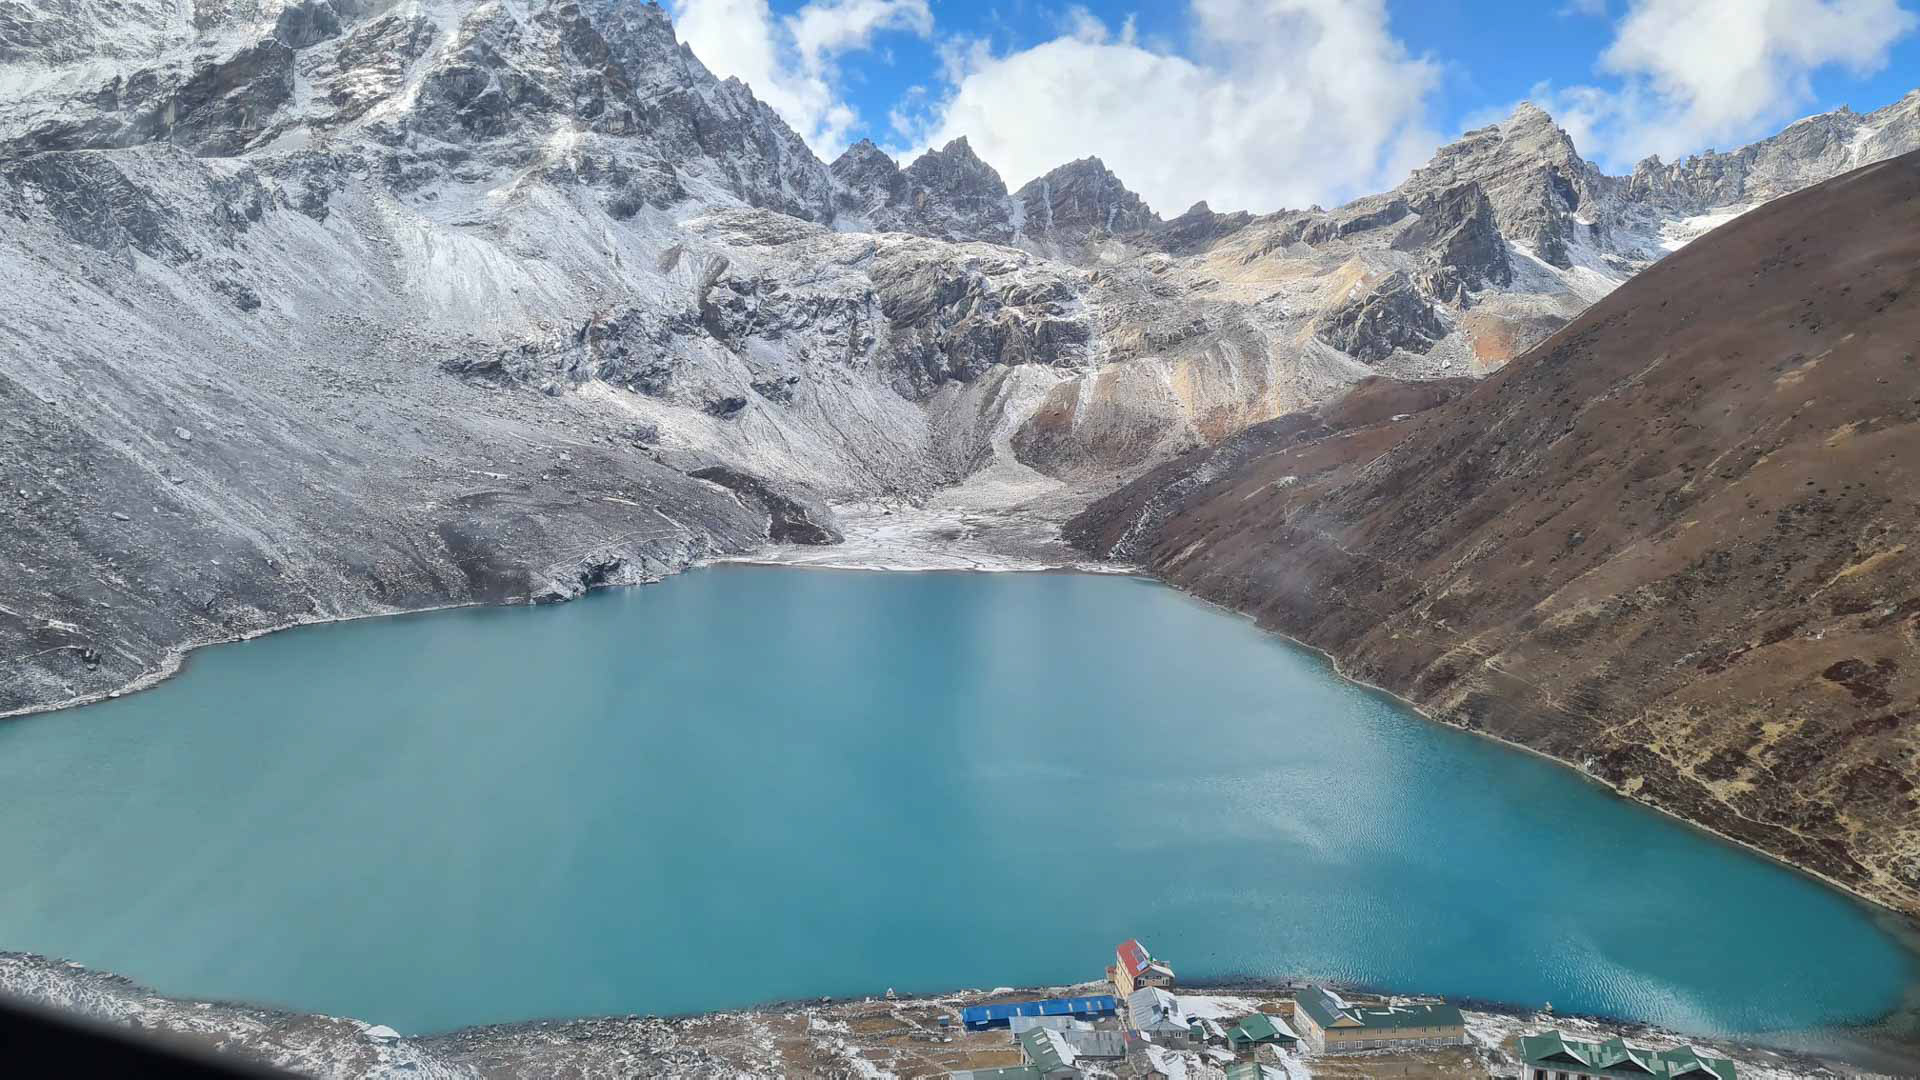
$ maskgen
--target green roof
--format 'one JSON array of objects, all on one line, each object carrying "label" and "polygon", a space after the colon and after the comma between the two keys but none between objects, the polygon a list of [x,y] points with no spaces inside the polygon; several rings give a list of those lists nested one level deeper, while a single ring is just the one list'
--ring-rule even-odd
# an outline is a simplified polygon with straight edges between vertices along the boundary
[{"label": "green roof", "polygon": [[959,1080],[1041,1080],[1042,1072],[1031,1066],[1016,1066],[969,1070],[962,1070],[949,1073],[949,1077]]},{"label": "green roof", "polygon": [[1052,1031],[1044,1028],[1034,1028],[1023,1032],[1017,1037],[1028,1063],[1044,1072],[1070,1067],[1070,1062],[1061,1055]]},{"label": "green roof", "polygon": [[1331,1029],[1343,1018],[1352,1021],[1344,1030],[1353,1030],[1355,1026],[1370,1030],[1390,1030],[1417,1027],[1439,1027],[1464,1026],[1464,1018],[1457,1007],[1444,1004],[1425,1004],[1378,1006],[1353,1006],[1318,985],[1305,988],[1296,995],[1296,1005],[1307,1013],[1322,1029]]},{"label": "green roof", "polygon": [[1284,1069],[1262,1063],[1239,1062],[1230,1065],[1225,1069],[1227,1080],[1288,1080],[1288,1074]]},{"label": "green roof", "polygon": [[1662,1080],[1737,1080],[1734,1062],[1724,1058],[1710,1057],[1691,1047],[1657,1051],[1634,1046],[1617,1037],[1599,1041],[1569,1037],[1556,1030],[1535,1035],[1521,1036],[1518,1041],[1521,1059],[1526,1066],[1539,1068],[1568,1067],[1600,1076],[1653,1077]]},{"label": "green roof", "polygon": [[1275,1022],[1274,1018],[1264,1013],[1256,1012],[1242,1020],[1227,1033],[1230,1043],[1259,1043],[1281,1040],[1291,1042],[1296,1040],[1295,1034]]},{"label": "green roof", "polygon": [[1325,990],[1318,986],[1310,986],[1295,994],[1296,1010],[1307,1014],[1318,1026],[1324,1029],[1330,1026],[1338,1017],[1337,1003]]}]

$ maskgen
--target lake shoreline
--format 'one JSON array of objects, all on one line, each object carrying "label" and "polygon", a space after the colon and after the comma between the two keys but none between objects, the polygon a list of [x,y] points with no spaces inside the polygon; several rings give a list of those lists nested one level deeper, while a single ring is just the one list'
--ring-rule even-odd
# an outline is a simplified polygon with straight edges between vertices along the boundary
[{"label": "lake shoreline", "polygon": [[[391,610],[298,619],[222,637],[186,643],[171,647],[164,653],[157,667],[143,673],[115,688],[83,694],[49,703],[27,706],[0,714],[0,723],[53,712],[79,708],[125,697],[156,687],[180,674],[194,653],[203,649],[246,642],[291,630],[464,609],[526,607],[536,606],[531,601],[501,601],[497,602],[461,602],[401,608]],[[654,584],[656,580],[639,584]]]},{"label": "lake shoreline", "polygon": [[704,565],[777,567],[852,572],[913,573],[1031,572],[1038,573],[1091,573],[1133,577],[1152,582],[1204,606],[1252,624],[1262,632],[1319,657],[1339,679],[1387,697],[1431,723],[1469,734],[1557,765],[1621,799],[1646,808],[1781,867],[1793,870],[1891,917],[1901,927],[1915,955],[1920,957],[1920,919],[1854,887],[1721,831],[1707,823],[1684,816],[1611,783],[1567,759],[1484,730],[1450,723],[1431,714],[1426,708],[1392,690],[1349,673],[1334,654],[1266,624],[1254,616],[1205,597],[1156,576],[1148,568],[1128,563],[1071,561],[1050,565],[1013,562],[998,567],[958,568],[903,561],[894,564],[837,562],[809,558],[800,562],[776,552],[714,559]]},{"label": "lake shoreline", "polygon": [[[1166,581],[1138,564],[1095,560],[1061,542],[1053,515],[990,514],[1007,526],[996,532],[990,528],[978,551],[957,559],[926,541],[971,517],[962,511],[887,507],[865,507],[852,518],[848,541],[823,547],[770,544],[749,552],[696,559],[663,575],[633,582],[596,582],[587,592],[644,586],[706,567],[786,567],[850,573],[1085,573],[1143,578],[1258,627],[1261,631],[1321,657],[1338,678],[1391,698],[1429,722],[1468,733],[1552,762],[1613,794],[1807,877],[1894,917],[1915,953],[1920,956],[1920,918],[1831,876],[1802,865],[1630,792],[1562,757],[1488,732],[1438,719],[1415,701],[1346,671],[1337,656],[1243,612]],[[114,688],[0,713],[0,723],[122,698],[157,686],[182,672],[195,650],[245,642],[299,628],[485,607],[537,607],[542,604],[530,596],[516,600],[462,601],[300,619],[170,648],[156,668]],[[892,518],[899,517],[899,527],[888,529]]]},{"label": "lake shoreline", "polygon": [[[607,1015],[484,1023],[438,1032],[408,1034],[359,1019],[236,1002],[169,997],[123,976],[29,953],[0,952],[0,991],[30,1003],[73,1011],[107,1022],[210,1041],[222,1050],[320,1076],[457,1075],[472,1063],[522,1062],[530,1071],[514,1075],[545,1075],[563,1070],[634,1065],[637,1047],[656,1066],[699,1074],[786,1075],[786,1069],[754,1070],[752,1060],[727,1059],[742,1027],[786,1025],[821,1043],[813,1051],[882,1068],[902,1062],[860,1058],[879,1050],[853,1035],[847,1022],[882,1011],[910,1011],[930,1007],[955,1015],[968,1004],[1113,992],[1108,983],[1088,983],[780,1000],[700,1013]],[[1517,1006],[1461,999],[1472,1042],[1484,1053],[1518,1032],[1560,1027],[1598,1038],[1612,1035],[1662,1045],[1697,1045],[1737,1059],[1744,1077],[1771,1080],[1808,1076],[1842,1077],[1861,1067],[1885,1074],[1920,1072],[1920,1046],[1891,1042],[1865,1026],[1793,1034],[1816,1037],[1793,1046],[1761,1035],[1704,1036],[1605,1016],[1542,1013]],[[1175,992],[1231,1001],[1246,1009],[1288,997],[1300,981],[1224,978],[1183,983]],[[972,1037],[983,1047],[1006,1043],[1005,1032],[991,1032]],[[1392,994],[1388,988],[1338,985],[1339,990],[1376,995]]]},{"label": "lake shoreline", "polygon": [[1132,574],[1150,580],[1201,604],[1249,622],[1263,632],[1322,658],[1334,675],[1356,686],[1384,695],[1432,723],[1453,730],[1464,732],[1558,765],[1623,800],[1647,808],[1677,822],[1823,884],[1899,921],[1916,954],[1920,956],[1920,918],[1815,870],[1800,865],[1714,828],[1710,824],[1683,816],[1598,777],[1576,763],[1494,733],[1449,722],[1432,715],[1426,708],[1394,691],[1348,673],[1334,654],[1261,622],[1258,618],[1163,580],[1144,568],[1134,567]]},{"label": "lake shoreline", "polygon": [[[1075,552],[1058,538],[1059,523],[1089,496],[1076,496],[1037,512],[1022,512],[1022,508],[924,507],[879,503],[837,508],[846,518],[847,538],[837,544],[816,546],[768,543],[747,551],[696,558],[636,580],[592,582],[579,594],[653,585],[692,570],[715,566],[748,565],[901,573],[966,572],[1066,572],[1140,574],[1131,567],[1113,568]],[[453,610],[530,607],[573,600],[541,601],[531,594],[495,600],[455,600],[339,614],[303,616],[271,625],[169,646],[155,666],[116,686],[0,712],[0,722],[87,706],[152,689],[179,674],[194,652],[210,647],[251,641],[289,630]],[[957,558],[950,550],[955,545],[973,547],[972,555]]]},{"label": "lake shoreline", "polygon": [[[1416,705],[1393,692],[1348,675],[1331,654],[1261,624],[1249,616],[1176,587],[1173,591],[1206,607],[1240,616],[1262,631],[1315,655],[1340,680],[1384,696],[1432,723],[1476,735],[1571,770],[1615,796],[1656,810],[1669,820],[1678,821],[1747,853],[1763,856],[1769,863],[1790,869],[1871,908],[1882,920],[1882,925],[1914,955],[1920,955],[1920,929],[1910,917],[1823,876],[1622,791],[1562,759],[1488,733],[1438,721]],[[1167,584],[1133,566],[1106,564],[1097,569],[1076,563],[1036,564],[1032,559],[1009,559],[1003,567],[938,567],[903,561],[885,564],[836,565],[827,561],[790,562],[779,549],[767,549],[747,555],[720,557],[693,562],[665,576],[677,576],[685,570],[731,566],[923,574],[974,573],[995,569],[1006,572],[1095,573],[1134,577],[1163,586]],[[182,671],[193,652],[208,645],[235,643],[301,627],[457,610],[537,606],[530,603],[478,604],[462,603],[297,621],[288,625],[183,647],[164,671],[152,673],[130,686],[94,698],[36,710],[42,712],[123,696],[158,685]],[[1857,1028],[1863,1032],[1884,1031],[1905,1043],[1920,1047],[1920,1006],[1910,999]],[[642,584],[657,584],[663,577]]]}]

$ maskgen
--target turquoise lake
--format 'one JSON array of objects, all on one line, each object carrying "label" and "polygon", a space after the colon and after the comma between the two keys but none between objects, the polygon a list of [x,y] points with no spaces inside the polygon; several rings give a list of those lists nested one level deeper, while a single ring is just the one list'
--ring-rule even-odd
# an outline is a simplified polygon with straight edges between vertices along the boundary
[{"label": "turquoise lake", "polygon": [[0,724],[0,948],[52,954],[127,975],[169,995],[251,1001],[362,1018],[413,1033],[551,1016],[702,1011],[779,999],[1067,982],[1099,978],[1116,942],[1136,934],[1188,978],[1303,976],[1646,1020],[1698,1033],[1800,1030],[1872,1020],[1899,1005],[1917,969],[1874,911],[1810,880],[1615,797],[1548,762],[1423,720],[1391,699],[1336,678],[1322,659],[1163,587],[1133,578],[1063,574],[890,574],[721,566],[552,608],[461,610],[309,628],[197,652],[178,679],[99,705]]}]

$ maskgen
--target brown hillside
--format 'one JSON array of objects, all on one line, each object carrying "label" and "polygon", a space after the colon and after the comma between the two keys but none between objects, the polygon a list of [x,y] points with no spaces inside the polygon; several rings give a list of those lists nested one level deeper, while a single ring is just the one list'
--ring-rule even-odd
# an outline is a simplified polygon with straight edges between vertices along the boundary
[{"label": "brown hillside", "polygon": [[1077,544],[1107,552],[1135,521],[1129,551],[1163,578],[1332,653],[1349,673],[1407,695],[1441,719],[1521,742],[1580,766],[1625,791],[1911,912],[1920,911],[1920,738],[1920,155],[1910,155],[1850,173],[1747,214],[1656,265],[1466,395],[1409,418],[1217,462],[1195,454],[1186,490],[1168,503],[1165,475],[1099,502],[1069,528]]}]

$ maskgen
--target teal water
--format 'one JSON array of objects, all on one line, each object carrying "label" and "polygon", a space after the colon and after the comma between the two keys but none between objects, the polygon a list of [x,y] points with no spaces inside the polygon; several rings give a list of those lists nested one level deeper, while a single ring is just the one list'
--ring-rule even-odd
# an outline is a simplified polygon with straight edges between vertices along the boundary
[{"label": "teal water", "polygon": [[1897,1005],[1917,969],[1868,909],[1814,882],[1614,797],[1547,762],[1422,720],[1393,701],[1334,677],[1322,660],[1160,586],[1136,579],[1059,574],[869,574],[729,566],[551,608],[464,610],[304,629],[198,652],[182,675],[146,693],[0,726],[0,948],[46,953],[126,974],[171,995],[248,1000],[364,1018],[414,1032],[536,1017],[705,1010],[792,997],[1067,982],[1099,977],[1116,941],[1138,934],[1188,977],[1301,975],[1640,1019],[1702,1033],[1802,1029],[1872,1019]]}]

